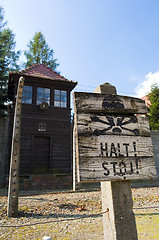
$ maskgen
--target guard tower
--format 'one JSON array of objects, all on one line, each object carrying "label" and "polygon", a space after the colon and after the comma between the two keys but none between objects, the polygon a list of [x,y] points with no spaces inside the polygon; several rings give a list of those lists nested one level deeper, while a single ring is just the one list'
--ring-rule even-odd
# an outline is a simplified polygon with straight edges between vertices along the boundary
[{"label": "guard tower", "polygon": [[[48,173],[70,174],[72,166],[72,154],[71,137],[72,139],[71,122],[70,93],[78,83],[77,82],[68,80],[48,67],[40,64],[36,64],[24,70],[17,72],[11,72],[9,75],[8,94],[10,99],[13,103],[9,113],[10,118],[9,129],[9,146],[11,146],[11,142],[12,130],[14,111],[18,81],[22,75],[25,79],[23,92],[22,105],[21,132],[20,163],[20,175]],[[9,161],[8,159],[7,173],[9,169]]]}]

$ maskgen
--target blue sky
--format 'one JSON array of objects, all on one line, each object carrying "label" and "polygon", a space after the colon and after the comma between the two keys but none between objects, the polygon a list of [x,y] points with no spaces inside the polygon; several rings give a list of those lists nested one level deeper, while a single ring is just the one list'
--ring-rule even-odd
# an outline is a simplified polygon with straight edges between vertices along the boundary
[{"label": "blue sky", "polygon": [[68,79],[78,81],[77,91],[92,91],[99,85],[106,82],[116,86],[118,94],[123,95],[143,97],[149,90],[153,83],[159,83],[159,0],[61,0],[13,0],[1,0],[0,5],[4,8],[5,14],[5,18],[8,22],[8,27],[16,34],[17,50],[26,50],[28,42],[33,38],[35,32],[42,31],[50,48],[54,50],[55,56],[60,64],[58,68],[62,75]]}]

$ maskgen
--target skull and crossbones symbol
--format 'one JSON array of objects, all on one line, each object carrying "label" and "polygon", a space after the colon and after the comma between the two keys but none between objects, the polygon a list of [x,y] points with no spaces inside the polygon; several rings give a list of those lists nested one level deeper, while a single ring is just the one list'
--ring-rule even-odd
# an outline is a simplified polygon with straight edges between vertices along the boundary
[{"label": "skull and crossbones symbol", "polygon": [[[124,127],[132,122],[133,124],[137,123],[137,117],[134,115],[126,118],[125,116],[109,116],[107,115],[105,116],[106,120],[101,119],[97,116],[95,116],[91,117],[92,122],[98,122],[108,126],[107,127],[101,130],[97,129],[94,130],[94,134],[99,135],[104,134],[108,131],[110,130],[115,134],[120,134],[124,130],[131,132],[135,135],[139,135],[139,130],[135,128],[136,129],[129,129],[128,127]],[[107,109],[123,109],[125,108],[123,103],[120,98],[116,95],[110,95],[105,97],[102,104],[102,108]]]},{"label": "skull and crossbones symbol", "polygon": [[119,134],[124,130],[134,133],[134,135],[139,135],[139,130],[137,129],[130,129],[124,126],[130,123],[135,123],[137,122],[137,118],[134,116],[129,117],[129,119],[124,121],[125,117],[119,117],[105,116],[106,118],[106,120],[103,120],[96,116],[92,116],[94,117],[91,117],[92,122],[97,122],[104,123],[102,124],[109,126],[101,130],[96,129],[94,130],[94,134],[98,135],[105,134],[107,131],[112,130],[113,133],[118,134]]},{"label": "skull and crossbones symbol", "polygon": [[126,127],[124,126],[131,123],[135,123],[134,124],[138,121],[137,120],[136,116],[130,116],[128,120],[127,119],[126,121],[124,116],[118,117],[109,116],[105,116],[106,118],[106,120],[103,120],[96,116],[92,116],[94,117],[91,117],[92,122],[98,122],[108,126],[108,127],[105,128],[101,130],[96,129],[94,130],[94,134],[98,135],[105,134],[107,131],[112,130],[113,133],[118,134],[119,134],[124,130],[131,132],[135,135],[139,135],[139,130],[137,129],[133,129],[133,130]]}]

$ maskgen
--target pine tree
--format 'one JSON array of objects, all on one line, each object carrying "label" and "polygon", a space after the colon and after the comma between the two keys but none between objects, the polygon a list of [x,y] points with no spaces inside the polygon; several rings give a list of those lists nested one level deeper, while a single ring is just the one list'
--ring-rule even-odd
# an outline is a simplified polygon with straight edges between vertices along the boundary
[{"label": "pine tree", "polygon": [[45,38],[41,32],[38,32],[37,34],[36,32],[32,40],[30,40],[29,44],[26,46],[30,49],[26,51],[25,50],[24,54],[27,60],[25,67],[28,67],[33,65],[34,64],[43,64],[49,66],[51,69],[56,70],[56,69],[59,64],[57,63],[57,59],[54,59],[54,52],[53,50],[49,48],[48,44],[46,42]]},{"label": "pine tree", "polygon": [[19,58],[20,55],[20,51],[16,52],[15,51],[15,36],[10,29],[6,28],[5,29],[6,23],[5,21],[4,23],[4,12],[2,7],[0,7],[0,117],[5,117],[6,115],[6,111],[7,107],[6,104],[8,100],[7,95],[7,87],[9,71],[16,70],[20,69],[19,68],[17,62]]}]

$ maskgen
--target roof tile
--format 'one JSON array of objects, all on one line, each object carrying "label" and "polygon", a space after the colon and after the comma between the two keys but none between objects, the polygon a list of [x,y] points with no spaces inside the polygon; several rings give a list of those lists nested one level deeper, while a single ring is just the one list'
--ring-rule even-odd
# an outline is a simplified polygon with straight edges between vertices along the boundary
[{"label": "roof tile", "polygon": [[[65,78],[61,75],[58,73],[54,71],[49,67],[45,65],[41,64],[34,64],[36,65],[32,65],[32,66],[25,69],[21,71],[15,72],[10,73],[10,74],[14,73],[23,75],[43,78],[47,79],[58,80],[65,81],[69,81],[69,80]],[[73,82],[72,80],[71,82]]]},{"label": "roof tile", "polygon": [[140,99],[145,100],[145,103],[148,108],[151,104],[151,103],[149,99],[148,95],[145,96]]}]

